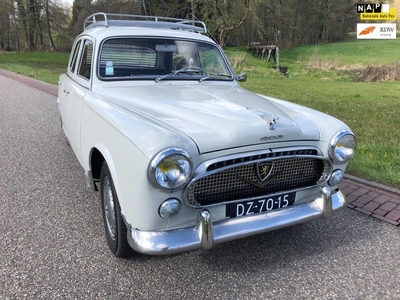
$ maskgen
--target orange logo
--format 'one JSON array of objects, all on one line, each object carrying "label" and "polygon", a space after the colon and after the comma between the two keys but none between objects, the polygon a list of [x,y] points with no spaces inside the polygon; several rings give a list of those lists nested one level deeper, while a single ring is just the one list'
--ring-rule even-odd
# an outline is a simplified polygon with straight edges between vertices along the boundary
[{"label": "orange logo", "polygon": [[376,27],[375,26],[371,26],[369,27],[368,27],[363,30],[358,34],[360,35],[366,35],[372,33]]}]

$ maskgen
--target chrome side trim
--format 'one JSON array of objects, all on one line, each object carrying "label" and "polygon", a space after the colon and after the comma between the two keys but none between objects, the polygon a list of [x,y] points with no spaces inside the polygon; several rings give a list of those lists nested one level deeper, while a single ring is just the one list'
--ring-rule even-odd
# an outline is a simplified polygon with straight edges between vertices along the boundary
[{"label": "chrome side trim", "polygon": [[283,209],[255,215],[224,220],[212,223],[210,212],[204,209],[199,211],[197,226],[165,231],[142,231],[128,227],[129,228],[127,236],[129,245],[136,251],[142,253],[152,255],[164,255],[194,250],[208,250],[214,245],[290,226],[319,218],[327,218],[334,212],[338,211],[346,207],[347,202],[345,197],[339,189],[332,194],[328,188],[321,188],[319,196],[314,201],[296,205]]}]

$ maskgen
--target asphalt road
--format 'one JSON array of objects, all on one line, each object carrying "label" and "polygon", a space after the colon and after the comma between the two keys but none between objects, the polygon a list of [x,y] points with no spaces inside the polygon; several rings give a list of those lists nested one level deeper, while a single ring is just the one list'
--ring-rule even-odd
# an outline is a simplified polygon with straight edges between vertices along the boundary
[{"label": "asphalt road", "polygon": [[56,107],[56,97],[0,75],[0,214],[1,246],[0,299],[400,299],[400,229],[347,208],[329,220],[319,220],[218,246],[207,253],[199,251],[170,256],[156,257],[138,255],[129,259],[117,259],[109,252],[104,236],[99,195],[86,189],[82,170],[68,146],[60,128]]}]

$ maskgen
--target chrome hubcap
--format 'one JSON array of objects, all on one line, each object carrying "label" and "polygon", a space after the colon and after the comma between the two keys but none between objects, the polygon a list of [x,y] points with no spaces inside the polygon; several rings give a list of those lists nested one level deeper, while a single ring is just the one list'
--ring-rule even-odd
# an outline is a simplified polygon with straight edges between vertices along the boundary
[{"label": "chrome hubcap", "polygon": [[114,240],[115,240],[116,236],[116,222],[115,205],[114,201],[110,182],[108,177],[105,177],[104,180],[103,193],[104,197],[103,201],[105,217],[107,230],[110,237]]}]

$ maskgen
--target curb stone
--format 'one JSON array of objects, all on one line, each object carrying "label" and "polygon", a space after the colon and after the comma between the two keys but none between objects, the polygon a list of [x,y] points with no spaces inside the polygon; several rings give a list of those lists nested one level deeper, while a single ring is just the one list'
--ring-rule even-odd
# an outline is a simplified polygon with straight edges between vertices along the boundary
[{"label": "curb stone", "polygon": [[396,226],[400,226],[400,190],[350,175],[345,174],[345,180],[338,186],[346,196],[348,201],[347,207]]},{"label": "curb stone", "polygon": [[0,69],[0,75],[2,75],[11,79],[15,80],[42,91],[57,96],[58,92],[58,87],[55,85],[45,82],[17,73],[2,69]]},{"label": "curb stone", "polygon": [[344,178],[364,185],[369,186],[375,189],[379,189],[384,191],[390,193],[400,196],[400,189],[389,187],[385,185],[374,182],[369,181],[352,175],[346,174],[345,174]]}]

